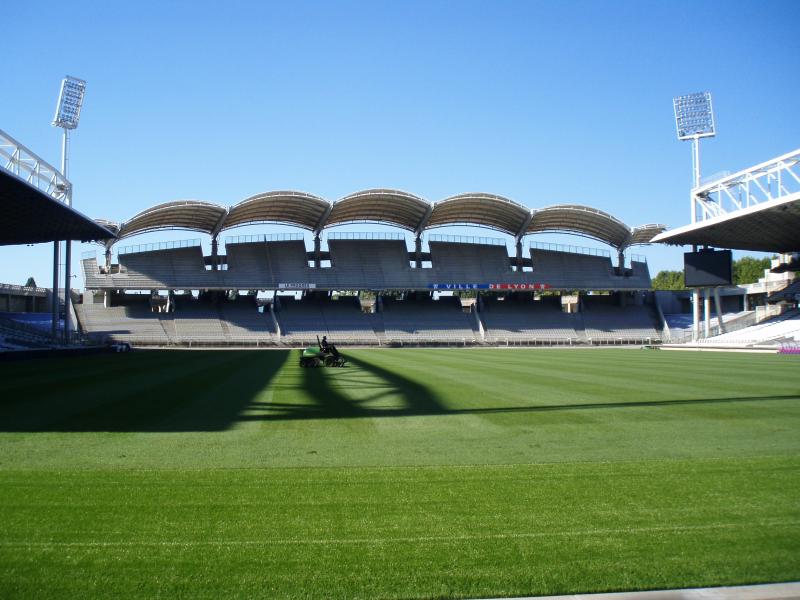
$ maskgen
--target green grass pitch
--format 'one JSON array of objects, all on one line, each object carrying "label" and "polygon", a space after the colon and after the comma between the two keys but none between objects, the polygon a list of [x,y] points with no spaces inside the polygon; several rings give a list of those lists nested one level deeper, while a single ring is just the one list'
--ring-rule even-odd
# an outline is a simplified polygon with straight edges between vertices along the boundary
[{"label": "green grass pitch", "polygon": [[345,369],[299,369],[297,351],[154,351],[0,364],[0,598],[154,597],[219,598],[472,598],[761,583],[800,579],[800,360],[792,356],[626,350],[347,350],[350,363]]}]

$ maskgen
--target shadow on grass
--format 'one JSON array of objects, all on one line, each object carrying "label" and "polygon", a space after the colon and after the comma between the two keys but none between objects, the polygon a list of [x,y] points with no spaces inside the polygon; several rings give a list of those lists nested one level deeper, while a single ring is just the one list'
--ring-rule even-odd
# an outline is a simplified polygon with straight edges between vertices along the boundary
[{"label": "shadow on grass", "polygon": [[0,372],[3,392],[0,396],[0,432],[133,432],[219,431],[229,429],[270,385],[289,357],[290,351],[249,352],[245,351],[170,351],[98,355],[91,360],[71,358],[2,365]]},{"label": "shadow on grass", "polygon": [[[330,419],[447,414],[448,410],[427,387],[416,381],[362,359],[348,355],[348,366],[344,368],[302,368],[292,363],[286,366],[287,372],[279,387],[279,391],[301,392],[302,398],[295,402],[278,402],[256,403],[254,407],[264,409],[266,413],[243,416],[242,420],[257,421],[308,419]],[[347,390],[353,390],[356,394],[349,394]]]},{"label": "shadow on grass", "polygon": [[271,351],[137,352],[129,355],[103,354],[89,358],[68,358],[0,365],[0,432],[176,432],[228,430],[238,423],[310,419],[350,419],[438,415],[469,415],[662,407],[749,402],[800,400],[798,395],[753,396],[642,401],[461,408],[449,408],[427,385],[362,358],[348,357],[351,365],[343,369],[306,369],[298,367],[298,351]]},{"label": "shadow on grass", "polygon": [[[469,415],[586,410],[599,410],[629,408],[651,408],[764,401],[800,400],[798,395],[749,396],[718,398],[675,399],[644,401],[560,404],[500,407],[448,408],[432,390],[419,382],[377,365],[367,360],[348,356],[350,366],[344,369],[298,369],[301,375],[293,387],[305,390],[312,399],[311,403],[272,402],[260,405],[268,413],[244,417],[248,420],[269,420],[375,418],[438,415]],[[399,399],[402,405],[393,407],[375,407],[370,404],[389,396]],[[356,399],[344,392],[350,388],[363,392],[373,389],[375,393]],[[369,383],[365,385],[361,374],[368,374]]]}]

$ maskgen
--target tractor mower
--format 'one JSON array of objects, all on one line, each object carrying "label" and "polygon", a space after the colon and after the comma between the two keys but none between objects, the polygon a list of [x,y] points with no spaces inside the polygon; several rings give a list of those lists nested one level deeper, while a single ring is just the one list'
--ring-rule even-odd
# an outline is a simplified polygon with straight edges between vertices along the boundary
[{"label": "tractor mower", "polygon": [[344,367],[346,362],[333,344],[321,343],[317,335],[318,345],[305,348],[302,352],[299,363],[301,367],[318,367],[322,366],[329,367]]}]

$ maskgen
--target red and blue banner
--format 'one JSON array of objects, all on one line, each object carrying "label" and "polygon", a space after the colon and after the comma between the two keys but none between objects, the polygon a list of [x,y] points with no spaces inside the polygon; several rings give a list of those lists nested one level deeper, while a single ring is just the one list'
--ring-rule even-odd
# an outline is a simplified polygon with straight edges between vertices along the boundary
[{"label": "red and blue banner", "polygon": [[549,284],[537,283],[434,283],[427,286],[428,288],[436,290],[498,290],[521,291],[544,290],[552,288]]}]

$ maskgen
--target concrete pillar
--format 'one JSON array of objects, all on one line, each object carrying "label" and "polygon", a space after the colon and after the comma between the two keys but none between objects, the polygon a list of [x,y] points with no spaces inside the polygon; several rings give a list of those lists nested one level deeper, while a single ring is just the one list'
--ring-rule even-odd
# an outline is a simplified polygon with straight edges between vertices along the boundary
[{"label": "concrete pillar", "polygon": [[516,240],[516,271],[521,273],[523,269],[522,266],[522,262],[523,258],[522,251],[523,253],[522,246],[522,238]]},{"label": "concrete pillar", "polygon": [[422,268],[422,262],[421,258],[422,248],[422,244],[421,235],[417,235],[415,238],[415,264],[416,268]]},{"label": "concrete pillar", "polygon": [[704,288],[704,316],[705,320],[704,325],[704,335],[706,338],[710,337],[710,297],[709,288]]},{"label": "concrete pillar", "polygon": [[618,250],[618,270],[620,275],[624,274],[625,268],[625,258],[624,253],[622,250]]},{"label": "concrete pillar", "polygon": [[218,257],[218,240],[216,236],[212,238],[211,244],[212,264],[212,270],[219,270]]},{"label": "concrete pillar", "polygon": [[718,286],[713,289],[714,294],[715,308],[718,319],[720,333],[725,333],[725,327],[723,322],[720,296]]},{"label": "concrete pillar", "polygon": [[314,239],[314,265],[317,269],[321,267],[321,239],[319,233],[316,233]]},{"label": "concrete pillar", "polygon": [[692,292],[692,302],[693,320],[692,337],[693,341],[697,341],[700,337],[700,329],[699,325],[700,317],[700,291],[696,287]]},{"label": "concrete pillar", "polygon": [[105,251],[105,262],[106,272],[110,272],[111,263],[112,257],[112,253],[111,248],[112,247],[108,246]]}]

